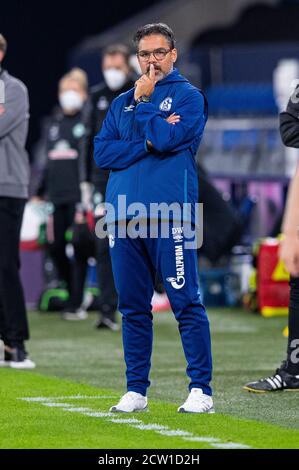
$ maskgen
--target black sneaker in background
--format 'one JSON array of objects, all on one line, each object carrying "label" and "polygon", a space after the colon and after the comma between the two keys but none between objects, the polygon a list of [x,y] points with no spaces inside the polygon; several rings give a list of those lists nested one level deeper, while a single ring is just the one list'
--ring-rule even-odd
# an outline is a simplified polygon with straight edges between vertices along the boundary
[{"label": "black sneaker in background", "polygon": [[243,388],[249,392],[258,393],[262,393],[280,391],[299,391],[299,375],[293,375],[288,373],[286,369],[287,362],[283,360],[281,367],[276,370],[275,374],[266,378],[253,382],[246,384]]}]

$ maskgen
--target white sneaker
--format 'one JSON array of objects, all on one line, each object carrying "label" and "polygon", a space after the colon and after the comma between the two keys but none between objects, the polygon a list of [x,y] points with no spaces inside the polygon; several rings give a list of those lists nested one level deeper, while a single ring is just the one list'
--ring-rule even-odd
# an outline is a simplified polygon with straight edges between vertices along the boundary
[{"label": "white sneaker", "polygon": [[112,412],[126,412],[145,411],[147,408],[147,397],[144,396],[139,393],[138,393],[131,391],[123,395],[118,404],[111,407],[109,411]]},{"label": "white sneaker", "polygon": [[62,318],[65,320],[72,321],[79,321],[84,320],[88,318],[88,314],[85,309],[80,308],[79,309],[72,311],[66,311],[62,314]]},{"label": "white sneaker", "polygon": [[36,365],[31,359],[27,358],[22,361],[19,362],[15,361],[10,361],[8,364],[8,366],[14,369],[27,370],[35,369]]},{"label": "white sneaker", "polygon": [[120,326],[117,322],[105,317],[101,317],[95,324],[95,327],[98,329],[109,329],[112,331],[118,331],[120,330]]},{"label": "white sneaker", "polygon": [[192,388],[187,399],[183,405],[178,408],[178,412],[185,413],[215,413],[213,406],[213,401],[212,397],[207,395],[203,393],[202,389],[198,388]]}]

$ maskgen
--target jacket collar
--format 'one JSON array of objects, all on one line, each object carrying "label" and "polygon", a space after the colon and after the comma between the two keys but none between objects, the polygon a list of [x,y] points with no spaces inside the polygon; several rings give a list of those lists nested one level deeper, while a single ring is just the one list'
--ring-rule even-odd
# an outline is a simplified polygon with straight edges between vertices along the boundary
[{"label": "jacket collar", "polygon": [[180,74],[176,68],[174,68],[168,75],[161,80],[156,83],[156,86],[160,86],[166,84],[168,84],[174,82],[187,82],[187,79]]}]

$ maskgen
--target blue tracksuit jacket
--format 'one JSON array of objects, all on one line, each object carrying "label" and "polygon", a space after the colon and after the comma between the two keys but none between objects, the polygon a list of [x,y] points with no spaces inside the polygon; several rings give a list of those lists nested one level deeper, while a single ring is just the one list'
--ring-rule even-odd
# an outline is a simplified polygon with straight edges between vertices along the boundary
[{"label": "blue tracksuit jacket", "polygon": [[[198,193],[195,156],[207,118],[207,108],[204,95],[175,70],[156,84],[150,103],[134,104],[134,88],[114,99],[101,130],[94,140],[94,156],[97,164],[102,168],[111,170],[105,200],[118,209],[118,195],[126,195],[127,206],[132,203],[143,203],[148,211],[150,203],[194,203],[198,202]],[[154,289],[154,276],[157,271],[163,282],[175,316],[178,322],[187,364],[187,373],[191,380],[189,388],[201,388],[207,395],[212,393],[210,385],[212,364],[209,325],[208,319],[199,294],[196,250],[184,248],[184,235],[176,235],[177,221],[169,221],[171,237],[121,237],[112,235],[110,248],[115,284],[119,300],[118,307],[123,316],[122,327],[125,360],[127,367],[127,389],[145,395],[148,387],[152,348],[152,324],[151,301]],[[173,111],[181,116],[181,121],[173,126],[164,121]],[[151,152],[147,149],[146,140],[151,141],[155,150]],[[128,217],[125,210],[120,214],[116,214],[118,220]],[[106,217],[108,223],[113,220]]]},{"label": "blue tracksuit jacket", "polygon": [[[156,84],[155,89],[151,97],[151,103],[141,103],[135,106],[134,95],[134,88],[116,98],[111,105],[106,118],[100,131],[94,140],[94,158],[99,168],[111,170],[106,193],[106,201],[114,206],[116,213],[116,219],[122,219],[126,217],[125,213],[118,214],[118,203],[117,196],[121,194],[126,195],[127,206],[132,203],[139,202],[143,203],[149,211],[149,203],[193,203],[198,202],[198,187],[195,162],[195,155],[201,139],[207,118],[207,105],[204,95],[174,69],[170,74]],[[164,120],[174,112],[181,116],[181,121],[173,126]],[[153,153],[147,149],[146,140],[151,141],[155,150]]]}]

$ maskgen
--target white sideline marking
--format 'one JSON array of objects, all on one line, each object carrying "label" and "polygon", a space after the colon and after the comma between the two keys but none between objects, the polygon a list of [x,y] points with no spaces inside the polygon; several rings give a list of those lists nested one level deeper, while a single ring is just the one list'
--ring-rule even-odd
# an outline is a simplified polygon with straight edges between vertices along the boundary
[{"label": "white sideline marking", "polygon": [[85,416],[100,418],[111,418],[107,421],[117,424],[126,424],[130,427],[142,430],[151,430],[161,435],[172,437],[181,437],[184,441],[199,442],[205,442],[209,443],[211,447],[226,449],[244,449],[251,448],[250,446],[239,443],[231,442],[222,442],[221,439],[210,437],[205,437],[195,436],[190,432],[178,429],[172,430],[167,426],[160,425],[155,423],[145,424],[140,420],[133,418],[118,418],[113,412],[93,412],[90,408],[84,407],[74,407],[73,404],[65,403],[58,403],[54,400],[76,399],[80,399],[115,398],[115,396],[91,396],[75,395],[77,396],[51,397],[23,397],[17,399],[29,402],[36,402],[48,407],[56,407],[68,412],[78,412]]},{"label": "white sideline marking", "polygon": [[167,430],[169,429],[168,426],[165,426],[157,424],[141,424],[139,425],[135,425],[131,427],[133,427],[142,430],[156,430],[154,431],[163,430]]},{"label": "white sideline marking", "polygon": [[193,434],[189,432],[181,430],[160,430],[162,431],[157,431],[159,434],[171,437],[174,436],[180,436],[184,437],[191,436],[189,437],[193,436]]},{"label": "white sideline marking", "polygon": [[[118,418],[114,418],[109,420],[110,422],[122,424],[142,424],[143,422],[134,418],[122,419],[123,418],[117,419]],[[135,426],[133,427],[137,427],[139,426]]]},{"label": "white sideline marking", "polygon": [[89,413],[84,413],[85,417],[86,416],[101,418],[112,417],[113,415],[112,413],[108,412],[87,412]]},{"label": "white sideline marking", "polygon": [[51,407],[62,407],[60,408],[72,407],[73,405],[65,403],[56,403],[46,402],[42,403],[44,402],[40,403],[44,406]]},{"label": "white sideline marking", "polygon": [[31,397],[33,398],[29,397],[31,398],[17,398],[20,400],[30,402],[44,402],[51,401],[51,398],[37,397]]},{"label": "white sideline marking", "polygon": [[217,443],[213,444],[213,447],[224,449],[246,449],[251,447],[249,446],[237,443],[231,442],[227,443]]},{"label": "white sideline marking", "polygon": [[81,413],[90,411],[90,409],[85,407],[71,407],[69,408],[62,408],[63,410],[71,412],[77,412]]},{"label": "white sideline marking", "polygon": [[208,437],[184,437],[183,439],[187,441],[199,442],[218,443],[222,441],[218,438]]}]

